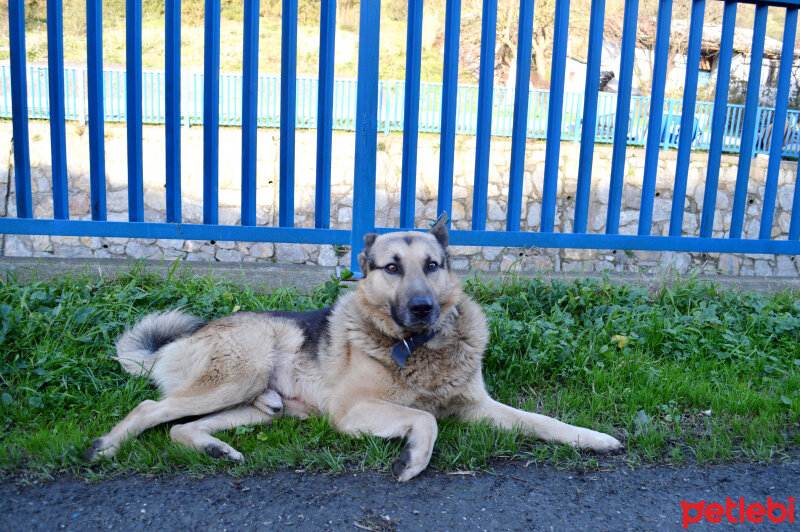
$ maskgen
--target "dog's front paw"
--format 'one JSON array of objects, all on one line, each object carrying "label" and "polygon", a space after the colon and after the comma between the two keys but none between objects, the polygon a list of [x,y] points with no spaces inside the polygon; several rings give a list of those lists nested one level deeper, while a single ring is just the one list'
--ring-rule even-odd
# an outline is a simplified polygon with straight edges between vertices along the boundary
[{"label": "dog's front paw", "polygon": [[623,448],[623,444],[615,438],[607,434],[588,429],[582,429],[579,433],[575,445],[580,448],[584,449],[588,449],[601,454],[609,453],[621,450]]},{"label": "dog's front paw", "polygon": [[412,445],[406,444],[403,448],[398,458],[392,463],[391,468],[392,475],[397,481],[402,482],[407,481],[421,473],[427,467],[430,457],[415,457],[412,452]]},{"label": "dog's front paw", "polygon": [[104,458],[109,458],[115,455],[119,448],[109,443],[102,438],[97,438],[92,443],[90,447],[84,452],[84,459],[87,461],[97,461]]}]

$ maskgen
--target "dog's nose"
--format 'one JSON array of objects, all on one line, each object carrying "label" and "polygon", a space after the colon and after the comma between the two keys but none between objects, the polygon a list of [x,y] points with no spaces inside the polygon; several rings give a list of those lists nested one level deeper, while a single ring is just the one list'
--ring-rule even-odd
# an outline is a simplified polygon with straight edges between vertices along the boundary
[{"label": "dog's nose", "polygon": [[426,297],[415,297],[410,302],[409,309],[415,318],[425,318],[430,315],[434,307],[431,299]]}]

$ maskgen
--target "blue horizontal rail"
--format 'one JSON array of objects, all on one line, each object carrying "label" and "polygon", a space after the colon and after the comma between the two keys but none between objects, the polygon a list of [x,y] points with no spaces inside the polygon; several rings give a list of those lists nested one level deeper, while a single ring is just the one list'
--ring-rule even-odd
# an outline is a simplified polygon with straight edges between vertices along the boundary
[{"label": "blue horizontal rail", "polygon": [[[378,86],[378,130],[384,133],[404,131],[405,81],[383,79]],[[259,75],[257,84],[256,125],[263,128],[279,128],[281,115],[281,77],[276,75]],[[241,126],[244,106],[242,95],[244,84],[243,74],[219,74],[219,126]],[[165,124],[167,117],[166,94],[167,82],[165,72],[144,70],[142,120],[144,124]],[[357,79],[336,79],[333,84],[331,128],[335,130],[355,131]],[[105,122],[126,122],[126,70],[107,69],[103,71]],[[203,124],[204,75],[200,73],[184,73],[181,77],[181,121],[186,126]],[[65,119],[86,122],[88,115],[87,95],[83,89],[86,84],[87,70],[78,68],[64,68]],[[443,94],[441,83],[420,82],[418,132],[441,133]],[[318,78],[298,77],[295,128],[314,129],[320,124],[318,101]],[[27,66],[29,118],[49,120],[48,68],[44,66]],[[455,134],[476,135],[478,130],[478,86],[461,84],[457,88]],[[515,90],[510,87],[494,87],[492,91],[492,109],[491,132],[493,136],[512,137]],[[543,140],[547,138],[547,115],[549,108],[549,89],[531,89],[528,96],[526,138]],[[583,121],[584,92],[564,92],[561,132],[561,141],[580,142]],[[613,144],[616,122],[617,94],[599,92],[596,110],[595,144]],[[650,112],[650,96],[632,96],[626,137],[628,145],[644,146],[647,140]],[[678,148],[680,138],[682,99],[664,99],[660,136],[660,149]],[[691,150],[708,150],[711,145],[711,128],[715,103],[699,101],[695,104]],[[722,152],[739,153],[743,122],[744,105],[727,104]],[[757,111],[757,129],[753,149],[755,154],[769,154],[775,108],[758,106]],[[800,156],[800,110],[788,110],[784,131],[783,156]],[[0,63],[0,118],[11,118],[9,65]]]},{"label": "blue horizontal rail", "polygon": [[4,233],[21,234],[54,234],[66,236],[86,236],[161,239],[172,239],[268,242],[306,243],[340,245],[349,244],[351,231],[342,229],[321,229],[251,226],[207,224],[97,221],[42,219],[0,218],[0,228]]},{"label": "blue horizontal rail", "polygon": [[[302,243],[345,245],[350,244],[351,230],[226,225],[157,223],[40,219],[0,218],[0,227],[5,233],[22,234],[56,234],[66,236],[85,236],[139,238]],[[450,230],[450,245],[479,246],[540,247],[547,248],[652,250],[686,252],[756,253],[797,254],[800,250],[800,242],[791,240],[727,239],[652,236],[499,231]],[[374,232],[387,233],[408,229],[379,227]]]}]

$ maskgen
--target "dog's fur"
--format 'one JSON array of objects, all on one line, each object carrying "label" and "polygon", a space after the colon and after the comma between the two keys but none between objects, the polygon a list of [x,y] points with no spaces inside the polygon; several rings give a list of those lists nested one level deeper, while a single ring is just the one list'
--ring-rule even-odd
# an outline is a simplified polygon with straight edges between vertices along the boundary
[{"label": "dog's fur", "polygon": [[[239,426],[265,423],[278,414],[305,417],[311,414],[327,414],[340,432],[356,435],[367,433],[386,438],[404,438],[407,442],[391,471],[402,482],[419,474],[428,465],[437,435],[437,418],[448,417],[472,421],[487,419],[503,429],[517,427],[534,437],[604,452],[620,449],[621,443],[607,434],[566,424],[552,418],[511,408],[490,398],[484,386],[480,363],[488,337],[486,321],[479,306],[462,292],[458,278],[450,269],[446,219],[444,215],[428,233],[412,232],[365,236],[365,248],[358,258],[363,275],[355,291],[340,298],[333,307],[307,313],[277,312],[242,312],[207,323],[177,311],[149,315],[122,336],[117,345],[117,358],[128,372],[152,377],[164,394],[160,401],[145,400],[107,434],[96,440],[86,452],[87,459],[114,456],[123,441],[157,424],[189,416],[206,416],[171,428],[171,438],[216,457],[241,460],[242,454],[213,436],[214,432]],[[435,336],[410,354],[403,368],[390,356],[390,349],[403,339],[435,330]]]}]

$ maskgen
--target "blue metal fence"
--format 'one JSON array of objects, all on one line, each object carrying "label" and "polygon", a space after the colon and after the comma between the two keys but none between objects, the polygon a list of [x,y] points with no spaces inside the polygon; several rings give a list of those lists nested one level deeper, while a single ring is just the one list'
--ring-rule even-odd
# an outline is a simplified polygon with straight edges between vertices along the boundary
[{"label": "blue metal fence", "polygon": [[[24,0],[9,0],[10,68],[0,68],[3,91],[0,112],[13,117],[17,218],[0,218],[0,230],[7,233],[351,244],[354,270],[365,232],[387,232],[399,228],[375,227],[375,174],[378,131],[404,130],[401,228],[413,225],[417,135],[421,132],[441,133],[438,210],[451,211],[455,133],[477,135],[472,230],[451,231],[452,244],[800,254],[800,187],[795,187],[788,240],[771,240],[778,171],[782,156],[799,154],[798,113],[787,108],[799,0],[769,0],[757,3],[746,105],[726,105],[737,0],[725,0],[716,102],[695,102],[705,0],[693,0],[684,95],[681,100],[664,99],[663,86],[668,50],[672,0],[659,0],[652,98],[630,97],[633,46],[639,0],[626,0],[619,96],[598,93],[599,55],[602,44],[604,0],[592,1],[586,87],[582,94],[564,93],[564,76],[570,0],[556,0],[550,90],[524,92],[529,79],[534,0],[521,0],[517,57],[518,82],[514,90],[492,87],[496,0],[484,0],[479,86],[457,86],[460,0],[448,0],[445,17],[444,84],[420,83],[418,58],[423,0],[409,2],[407,80],[381,83],[378,79],[378,53],[380,46],[380,0],[361,2],[358,81],[333,80],[336,1],[321,0],[319,79],[296,77],[297,0],[283,0],[281,77],[257,76],[259,0],[245,0],[244,76],[232,76],[219,73],[220,0],[206,0],[205,72],[180,76],[180,3],[171,1],[165,12],[167,74],[142,71],[140,2],[128,0],[126,37],[129,44],[126,71],[102,70],[102,2],[87,0],[87,70],[63,69],[61,0],[48,1],[48,68],[25,66]],[[63,119],[87,120],[89,124],[92,221],[69,220],[66,204]],[[281,127],[278,227],[254,226],[254,133],[257,126]],[[141,123],[167,123],[167,219],[162,223],[142,223]],[[204,224],[182,224],[180,214],[179,124],[204,123]],[[242,226],[220,225],[217,220],[218,131],[220,125],[242,125]],[[128,121],[129,222],[106,222],[103,120]],[[356,146],[352,228],[329,229],[331,129],[355,130]],[[32,219],[27,122],[29,118],[52,118],[54,220]],[[294,134],[297,127],[318,127],[318,163],[315,229],[294,228]],[[492,135],[511,135],[512,151],[506,231],[485,231],[488,175],[486,167]],[[525,138],[546,139],[541,227],[539,232],[519,232]],[[783,48],[775,109],[757,107],[767,12],[769,6],[786,11]],[[582,142],[576,204],[572,233],[554,233],[557,199],[559,146],[563,140]],[[645,145],[646,151],[638,235],[618,235],[625,151],[627,144]],[[614,144],[605,234],[586,234],[586,227],[594,143]],[[683,235],[683,209],[690,149],[710,150],[700,236]],[[659,147],[678,148],[669,236],[650,236]],[[726,238],[711,238],[721,152],[739,150],[739,166],[730,232]],[[752,154],[769,153],[759,239],[740,238]],[[403,110],[408,108],[416,119],[404,120]]]},{"label": "blue metal fence", "polygon": [[[381,80],[378,84],[378,131],[404,131],[406,107],[410,108],[405,81]],[[281,79],[279,75],[259,75],[254,86],[255,111],[251,113],[258,127],[280,127]],[[219,125],[242,126],[246,115],[242,95],[244,74],[219,74]],[[166,72],[144,71],[142,82],[142,119],[145,124],[165,124],[167,115]],[[357,79],[335,79],[330,104],[333,112],[332,129],[355,131]],[[421,82],[417,111],[417,132],[441,133],[442,100],[442,83]],[[105,69],[103,74],[105,122],[127,122],[126,71]],[[186,127],[203,124],[204,76],[201,72],[181,75],[181,123]],[[88,108],[87,69],[65,68],[64,73],[66,120],[86,121]],[[297,77],[296,89],[295,127],[315,129],[319,126],[318,78]],[[515,88],[492,87],[491,136],[513,136],[513,122],[516,93]],[[29,66],[27,76],[29,91],[28,112],[30,118],[50,119],[48,86],[50,73],[47,66]],[[476,135],[478,131],[477,109],[478,85],[459,85],[456,92],[456,134]],[[561,141],[581,142],[585,93],[565,92],[563,99]],[[547,139],[548,89],[530,89],[527,100],[526,138]],[[634,96],[630,98],[629,120],[627,126],[627,144],[644,146],[647,140],[651,96]],[[613,143],[618,94],[599,93],[594,118],[596,143]],[[678,148],[682,99],[663,99],[660,148]],[[692,150],[709,150],[712,124],[715,102],[697,101],[692,126]],[[740,148],[744,105],[726,104],[722,151],[736,153]],[[775,108],[758,106],[756,113],[757,134],[754,138],[754,154],[770,153]],[[784,128],[782,156],[800,157],[800,110],[788,110]],[[0,118],[11,118],[9,65],[0,64]]]}]

